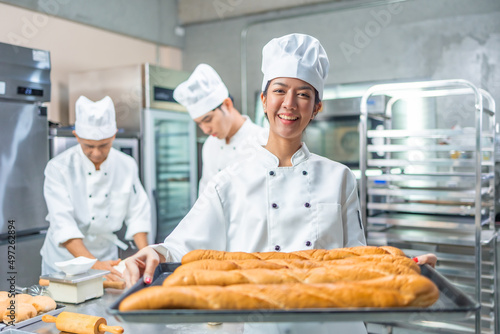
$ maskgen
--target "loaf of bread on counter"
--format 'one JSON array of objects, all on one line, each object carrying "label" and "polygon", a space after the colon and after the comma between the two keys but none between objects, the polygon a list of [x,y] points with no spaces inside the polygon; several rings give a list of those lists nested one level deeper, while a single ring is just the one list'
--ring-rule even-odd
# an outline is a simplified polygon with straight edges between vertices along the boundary
[{"label": "loaf of bread on counter", "polygon": [[[33,296],[26,294],[15,294],[15,322],[23,321],[38,315],[56,309],[57,305],[55,301],[50,296]],[[9,324],[12,320],[10,316],[13,313],[8,309],[12,304],[9,292],[4,291],[0,291],[0,314],[1,320]]]},{"label": "loaf of bread on counter", "polygon": [[320,261],[324,261],[340,259],[365,255],[372,255],[377,254],[382,255],[386,254],[404,256],[403,252],[395,247],[385,246],[381,247],[369,246],[359,246],[357,247],[341,248],[328,250],[322,249],[317,249],[305,250],[287,253],[283,252],[255,252],[251,253],[239,252],[231,252],[212,250],[194,250],[183,256],[181,263],[184,264],[195,261],[207,259],[222,260],[247,260],[258,259],[262,260],[279,259],[296,259]]},{"label": "loaf of bread on counter", "polygon": [[419,275],[393,275],[364,281],[315,284],[307,284],[301,283],[264,285],[258,284],[242,284],[223,287],[219,286],[159,286],[149,287],[132,294],[124,299],[119,306],[119,311],[126,311],[151,309],[285,309],[320,308],[371,307],[405,307],[409,306],[426,307],[433,304],[439,297],[439,292],[436,286],[426,277]]},{"label": "loaf of bread on counter", "polygon": [[339,264],[319,267],[308,269],[286,268],[273,270],[261,268],[255,269],[231,270],[186,270],[176,271],[165,279],[163,283],[164,286],[183,285],[217,285],[222,286],[240,284],[271,284],[294,283],[327,283],[341,281],[357,281],[377,278],[390,275],[413,274],[418,275],[419,273],[404,265],[397,265],[392,263],[376,262],[363,262],[356,265],[345,265]]},{"label": "loaf of bread on counter", "polygon": [[39,314],[51,311],[56,309],[57,305],[55,301],[51,297],[47,296],[35,296],[31,301],[31,303],[35,308],[37,310],[37,314]]},{"label": "loaf of bread on counter", "polygon": [[17,294],[15,295],[16,301],[16,303],[26,303],[31,304],[33,298],[34,297],[28,294]]},{"label": "loaf of bread on counter", "polygon": [[7,324],[12,322],[17,323],[31,318],[36,316],[37,312],[34,306],[30,304],[26,303],[16,303],[13,310],[8,309],[4,311],[2,316],[3,322]]}]

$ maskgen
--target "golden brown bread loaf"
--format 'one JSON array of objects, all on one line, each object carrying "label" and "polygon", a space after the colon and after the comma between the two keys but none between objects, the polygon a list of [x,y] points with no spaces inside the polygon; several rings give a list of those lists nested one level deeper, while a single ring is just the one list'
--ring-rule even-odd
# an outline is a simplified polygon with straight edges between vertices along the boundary
[{"label": "golden brown bread loaf", "polygon": [[415,272],[420,273],[420,267],[412,260],[406,257],[389,255],[367,255],[351,257],[341,259],[325,261],[317,261],[290,259],[282,259],[256,260],[213,260],[213,259],[193,261],[182,265],[177,268],[175,272],[199,270],[240,270],[261,268],[268,269],[284,269],[288,268],[301,269],[310,269],[323,266],[342,265],[348,265],[360,263],[371,263],[378,262],[391,263],[397,265],[402,265],[414,270]]},{"label": "golden brown bread loaf", "polygon": [[31,301],[31,303],[35,308],[37,310],[37,314],[39,314],[51,311],[56,309],[57,305],[55,301],[51,297],[47,296],[35,296]]},{"label": "golden brown bread loaf", "polygon": [[165,279],[163,283],[164,286],[183,285],[216,285],[223,286],[239,284],[272,284],[295,283],[327,283],[341,281],[357,281],[371,279],[391,275],[405,274],[409,275],[418,273],[407,266],[381,262],[365,262],[354,265],[345,265],[339,264],[324,266],[308,269],[285,268],[272,270],[263,268],[240,270],[186,270],[176,271]]},{"label": "golden brown bread loaf", "polygon": [[328,250],[306,250],[289,253],[273,252],[260,252],[252,253],[205,250],[192,251],[183,257],[181,266],[163,282],[162,287],[149,287],[133,294],[124,299],[119,307],[121,311],[140,309],[173,308],[216,309],[294,308],[429,306],[439,298],[439,291],[432,281],[420,275],[420,267],[397,248],[361,246],[356,247]]},{"label": "golden brown bread loaf", "polygon": [[320,261],[326,261],[366,255],[373,255],[377,254],[382,255],[397,255],[404,256],[403,252],[395,247],[385,246],[381,247],[369,246],[359,246],[355,247],[343,248],[329,250],[321,249],[317,249],[305,250],[287,253],[283,252],[255,252],[251,253],[239,252],[230,252],[211,250],[194,250],[183,256],[181,263],[184,264],[195,261],[207,259],[222,260],[252,260],[291,259],[296,259]]},{"label": "golden brown bread loaf", "polygon": [[12,322],[17,323],[28,319],[36,316],[37,312],[34,306],[30,304],[26,303],[16,303],[14,310],[7,310],[3,312],[2,317],[3,322],[7,324]]},{"label": "golden brown bread loaf", "polygon": [[367,255],[363,256],[351,257],[343,259],[321,262],[321,264],[325,266],[339,264],[347,265],[351,265],[361,263],[365,263],[381,262],[392,263],[398,265],[403,265],[414,270],[419,273],[421,272],[420,267],[411,259],[403,256],[383,255]]},{"label": "golden brown bread loaf", "polygon": [[182,265],[178,267],[175,271],[209,270],[225,270],[248,269],[255,269],[259,268],[270,269],[280,269],[287,268],[287,266],[280,264],[274,263],[269,261],[257,260],[254,259],[250,260],[217,260],[210,259],[206,260],[202,260],[190,262]]},{"label": "golden brown bread loaf", "polygon": [[288,309],[315,308],[362,307],[401,307],[408,306],[425,307],[433,304],[439,297],[439,292],[435,285],[426,277],[419,275],[396,275],[363,281],[316,284],[306,284],[302,283],[261,285],[257,284],[248,285],[244,284],[224,287],[216,286],[175,286],[171,287],[159,286],[149,287],[132,294],[123,300],[119,307],[119,311],[126,311],[148,309]]},{"label": "golden brown bread loaf", "polygon": [[[15,316],[17,322],[23,321],[42,313],[56,309],[57,305],[55,301],[49,296],[33,296],[26,294],[15,294],[15,303],[16,311]],[[11,317],[8,316],[12,314],[7,308],[11,306],[11,298],[7,297],[11,294],[4,291],[0,291],[0,314],[1,320],[7,323],[12,321]]]},{"label": "golden brown bread loaf", "polygon": [[253,253],[237,252],[230,252],[211,250],[194,250],[190,252],[183,256],[181,263],[184,264],[195,261],[200,260],[206,259],[223,260],[254,260],[261,259],[259,260],[278,259],[304,259],[304,257],[292,253],[274,252],[257,252]]},{"label": "golden brown bread loaf", "polygon": [[31,302],[33,298],[34,297],[28,294],[17,294],[15,295],[16,301],[16,303],[26,303],[31,304]]}]

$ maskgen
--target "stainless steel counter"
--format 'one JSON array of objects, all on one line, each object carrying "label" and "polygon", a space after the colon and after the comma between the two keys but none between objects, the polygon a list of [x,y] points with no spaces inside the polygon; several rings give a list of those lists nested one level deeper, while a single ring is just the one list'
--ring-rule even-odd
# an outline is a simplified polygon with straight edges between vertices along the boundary
[{"label": "stainless steel counter", "polygon": [[[203,334],[205,333],[216,334],[243,333],[243,323],[225,323],[218,325],[210,325],[206,323],[196,324],[158,324],[136,323],[124,323],[117,320],[111,315],[107,314],[107,309],[121,294],[123,290],[110,289],[106,289],[104,295],[100,298],[94,299],[77,305],[69,304],[63,304],[67,306],[63,311],[72,312],[104,317],[107,321],[107,324],[111,326],[120,326],[124,328],[124,334],[146,333],[150,334],[165,333],[195,333]],[[44,334],[57,334],[64,333],[57,329],[55,323],[45,323],[41,321],[18,329],[21,331]]]}]

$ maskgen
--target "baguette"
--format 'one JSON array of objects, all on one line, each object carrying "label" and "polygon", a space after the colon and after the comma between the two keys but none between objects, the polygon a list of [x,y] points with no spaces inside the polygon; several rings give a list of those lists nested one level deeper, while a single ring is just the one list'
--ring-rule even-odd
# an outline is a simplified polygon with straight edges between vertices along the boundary
[{"label": "baguette", "polygon": [[193,261],[182,265],[177,268],[175,272],[199,270],[241,270],[262,268],[265,269],[310,269],[325,266],[348,265],[363,263],[372,263],[377,262],[390,263],[396,265],[407,267],[420,274],[420,267],[412,260],[406,257],[389,255],[369,255],[350,257],[341,259],[325,261],[317,261],[290,259],[282,259],[256,260],[213,260],[213,259]]},{"label": "baguette", "polygon": [[320,261],[324,261],[340,259],[365,255],[400,255],[405,253],[394,247],[386,246],[382,247],[368,246],[358,246],[356,247],[342,248],[329,250],[321,249],[317,249],[305,250],[287,253],[283,252],[255,252],[251,253],[241,252],[229,252],[213,250],[204,250],[200,249],[189,252],[182,257],[181,263],[184,264],[195,261],[207,259],[222,260],[251,260],[290,259],[296,259]]},{"label": "baguette", "polygon": [[226,287],[214,286],[176,286],[170,287],[160,286],[148,287],[130,295],[120,303],[119,310],[125,311],[152,309],[284,309],[358,307],[405,307],[409,306],[424,307],[431,305],[439,298],[439,292],[435,285],[426,277],[419,275],[397,275],[364,281],[317,284],[306,284],[234,285]]},{"label": "baguette", "polygon": [[326,266],[339,264],[346,265],[356,265],[360,263],[374,263],[378,262],[391,263],[397,265],[402,265],[412,269],[417,273],[421,273],[420,266],[411,259],[404,256],[382,255],[364,255],[366,256],[351,257],[343,259],[322,262],[322,265]]},{"label": "baguette", "polygon": [[227,270],[192,270],[176,271],[165,279],[163,283],[164,286],[183,285],[216,285],[223,286],[239,284],[272,284],[295,283],[328,283],[340,281],[357,281],[371,279],[391,275],[404,274],[408,275],[417,274],[414,270],[403,265],[398,265],[383,262],[369,263],[364,262],[355,266],[351,265],[331,265],[323,267],[318,267],[310,269],[289,269],[291,268],[273,270],[267,269]]},{"label": "baguette", "polygon": [[253,253],[237,252],[231,252],[212,250],[205,250],[197,249],[199,250],[194,250],[188,253],[181,258],[181,263],[184,264],[191,262],[205,259],[224,260],[252,260],[283,259],[305,259],[301,256],[296,254],[291,253],[277,252],[257,252]]},{"label": "baguette", "polygon": [[227,260],[217,260],[209,259],[207,260],[200,260],[187,263],[180,266],[174,272],[184,271],[201,270],[226,270],[249,269],[255,269],[259,268],[272,269],[279,269],[288,268],[284,265],[267,261],[259,260],[251,259],[253,260],[237,260],[233,261]]}]

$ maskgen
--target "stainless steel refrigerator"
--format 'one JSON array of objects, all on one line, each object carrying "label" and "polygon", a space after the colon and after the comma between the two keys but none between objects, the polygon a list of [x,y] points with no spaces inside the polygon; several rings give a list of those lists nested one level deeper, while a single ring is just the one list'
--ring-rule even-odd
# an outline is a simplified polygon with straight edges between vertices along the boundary
[{"label": "stainless steel refrigerator", "polygon": [[48,224],[45,219],[47,211],[43,195],[44,170],[49,158],[47,110],[43,103],[50,101],[51,90],[50,75],[50,55],[48,51],[31,49],[0,43],[0,218],[0,290],[10,290],[14,286],[24,287],[37,284],[41,269],[41,257],[39,253],[44,240]]},{"label": "stainless steel refrigerator", "polygon": [[69,80],[70,110],[70,124],[74,118],[74,104],[80,95],[84,95],[93,100],[98,100],[107,95],[113,99],[116,111],[117,127],[126,132],[139,133],[139,148],[141,178],[152,205],[152,234],[149,239],[150,243],[162,241],[177,225],[190,209],[197,197],[198,175],[196,132],[196,125],[191,119],[185,109],[173,99],[173,90],[190,76],[188,72],[173,70],[149,64],[140,64],[71,74]]}]

